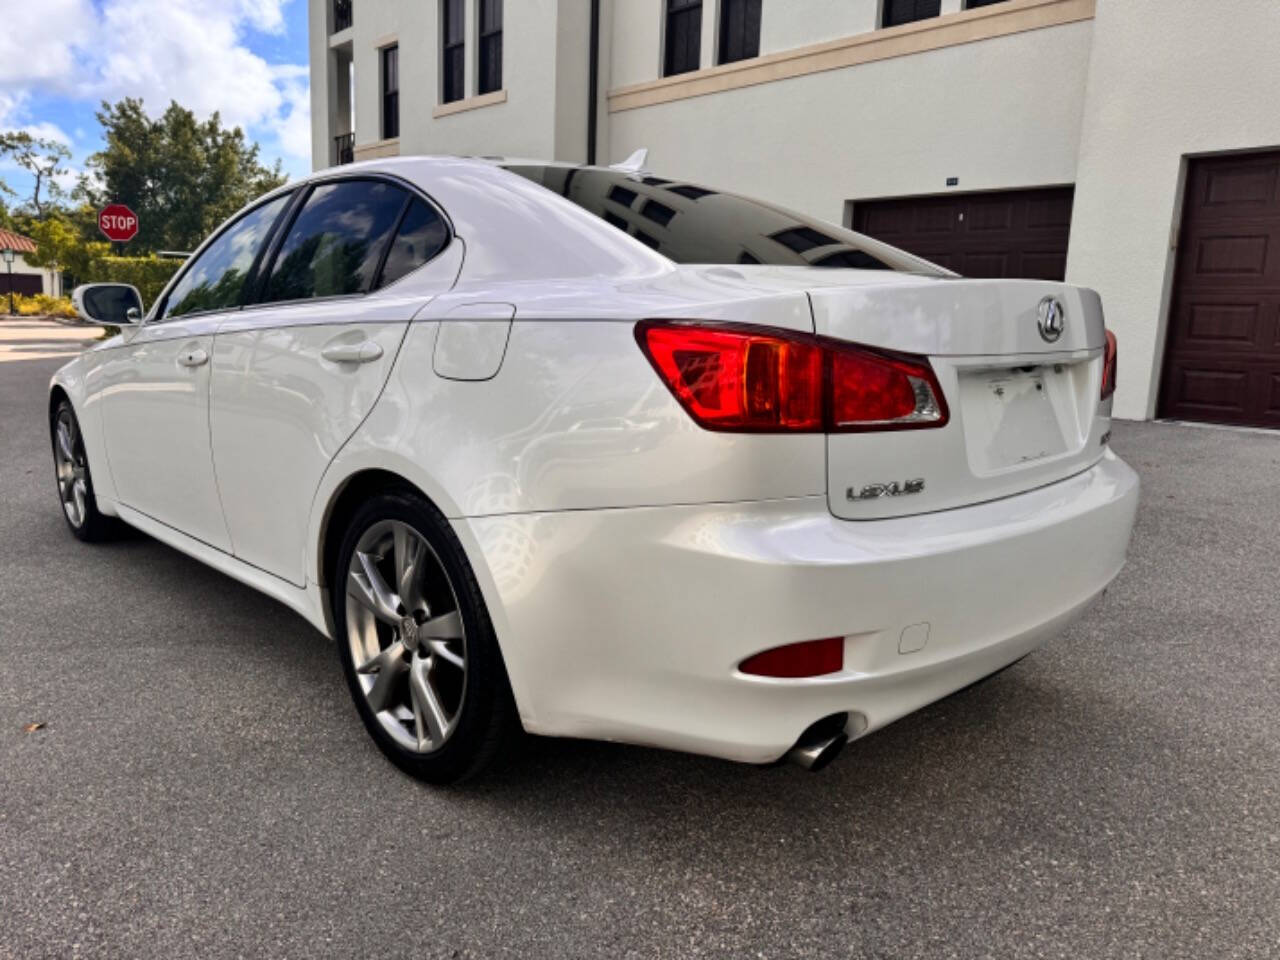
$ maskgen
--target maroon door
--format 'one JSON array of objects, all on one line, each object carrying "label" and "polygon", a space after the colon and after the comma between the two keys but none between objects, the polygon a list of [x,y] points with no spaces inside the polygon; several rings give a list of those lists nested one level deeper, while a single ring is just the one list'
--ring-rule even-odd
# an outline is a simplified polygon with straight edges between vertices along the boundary
[{"label": "maroon door", "polygon": [[1189,167],[1158,413],[1165,417],[1232,424],[1280,427],[1280,152],[1193,160]]},{"label": "maroon door", "polygon": [[967,277],[1064,280],[1074,190],[1071,186],[1025,190],[892,199],[854,203],[854,229],[930,260]]},{"label": "maroon door", "polygon": [[[23,274],[8,274],[2,262],[0,262],[0,295],[6,298],[9,292],[28,296],[43,293],[43,283],[41,275]],[[7,298],[3,306],[7,311]]]}]

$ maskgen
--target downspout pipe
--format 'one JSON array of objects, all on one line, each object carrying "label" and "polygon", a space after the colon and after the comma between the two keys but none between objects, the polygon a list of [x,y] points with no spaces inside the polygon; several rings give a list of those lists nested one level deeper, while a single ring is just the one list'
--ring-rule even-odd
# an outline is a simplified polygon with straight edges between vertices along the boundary
[{"label": "downspout pipe", "polygon": [[597,161],[597,113],[599,76],[600,6],[600,0],[590,0],[588,104],[586,164],[595,165]]}]

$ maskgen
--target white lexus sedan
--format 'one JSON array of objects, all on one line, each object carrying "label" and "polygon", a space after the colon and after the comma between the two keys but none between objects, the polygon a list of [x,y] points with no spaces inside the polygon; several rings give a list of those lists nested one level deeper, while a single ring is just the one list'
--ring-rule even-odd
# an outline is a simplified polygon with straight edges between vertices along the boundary
[{"label": "white lexus sedan", "polygon": [[334,640],[358,713],[376,743],[403,770],[437,784],[477,773],[515,730],[646,744],[762,764],[788,757],[818,769],[852,740],[1011,664],[1065,629],[1122,568],[1138,499],[1138,478],[1108,447],[1117,355],[1095,292],[1051,282],[969,280],[840,227],[707,186],[650,176],[633,164],[604,168],[481,159],[401,157],[329,169],[263,197],[215,231],[146,311],[133,287],[97,283],[75,291],[82,316],[123,330],[62,368],[52,381],[48,411],[62,511],[77,538],[98,541],[122,521],[285,603]]}]

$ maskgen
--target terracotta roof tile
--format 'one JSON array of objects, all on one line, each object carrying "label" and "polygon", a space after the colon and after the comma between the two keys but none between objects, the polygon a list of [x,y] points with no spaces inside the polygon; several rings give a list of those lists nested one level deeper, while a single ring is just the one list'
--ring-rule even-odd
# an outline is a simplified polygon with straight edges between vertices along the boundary
[{"label": "terracotta roof tile", "polygon": [[34,253],[37,248],[36,243],[28,237],[6,230],[0,229],[0,249],[12,249],[20,253]]}]

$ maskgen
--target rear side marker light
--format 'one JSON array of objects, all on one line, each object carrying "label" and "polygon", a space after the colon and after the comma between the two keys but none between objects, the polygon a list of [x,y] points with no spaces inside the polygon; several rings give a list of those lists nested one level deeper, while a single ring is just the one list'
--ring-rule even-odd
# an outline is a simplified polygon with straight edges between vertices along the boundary
[{"label": "rear side marker light", "polygon": [[1116,337],[1111,331],[1107,329],[1105,347],[1101,399],[1106,400],[1114,394],[1117,384],[1118,348]]},{"label": "rear side marker light", "polygon": [[644,321],[636,326],[637,341],[667,387],[695,421],[708,430],[729,432],[826,433],[940,427],[947,423],[948,411],[933,370],[925,358],[884,352],[816,336],[743,325],[656,321]]},{"label": "rear side marker light", "polygon": [[739,669],[741,673],[759,676],[791,679],[815,677],[836,673],[843,670],[844,639],[839,637],[795,643],[770,649],[749,657],[740,664]]}]

